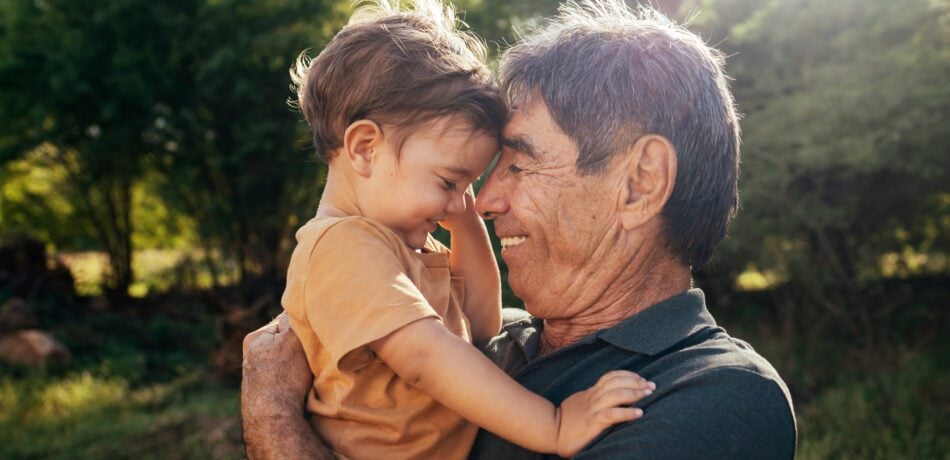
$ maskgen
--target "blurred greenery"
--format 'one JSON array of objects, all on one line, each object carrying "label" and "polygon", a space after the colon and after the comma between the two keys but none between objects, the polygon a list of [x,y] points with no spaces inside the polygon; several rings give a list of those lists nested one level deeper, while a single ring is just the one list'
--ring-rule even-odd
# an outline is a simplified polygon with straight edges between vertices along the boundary
[{"label": "blurred greenery", "polygon": [[[242,456],[235,387],[241,336],[277,312],[294,231],[312,214],[325,178],[325,166],[314,160],[302,117],[288,106],[290,64],[303,49],[313,56],[345,22],[351,6],[347,0],[101,0],[0,0],[0,245],[25,235],[38,239],[52,255],[49,267],[68,266],[74,290],[51,289],[48,279],[29,288],[16,273],[0,290],[0,305],[15,296],[26,299],[44,328],[66,344],[73,356],[69,364],[39,369],[0,366],[0,457],[227,458]],[[950,404],[946,395],[950,290],[950,0],[658,0],[651,2],[723,51],[742,121],[741,211],[710,264],[695,272],[720,322],[769,357],[789,383],[799,414],[801,458],[947,458]],[[525,29],[557,10],[557,0],[458,0],[465,22],[488,41],[492,60]],[[505,284],[504,303],[521,305]]]},{"label": "blurred greenery", "polygon": [[21,379],[0,378],[0,455],[7,458],[244,458],[240,441],[237,392],[233,389],[198,383],[195,378],[183,378],[170,382],[134,389],[123,379],[95,377],[87,372],[58,377],[32,376]]},{"label": "blurred greenery", "polygon": [[940,361],[940,357],[931,355],[915,355],[903,358],[896,368],[834,386],[822,392],[814,404],[804,407],[800,419],[802,443],[799,452],[800,458],[945,458],[950,449],[950,440],[946,435],[949,425],[946,408],[950,401],[942,388],[950,377],[950,372]]},{"label": "blurred greenery", "polygon": [[[725,284],[751,266],[799,289],[784,301],[809,307],[796,313],[801,327],[818,336],[836,332],[870,348],[882,340],[876,319],[897,307],[885,291],[872,289],[887,272],[909,277],[922,272],[950,274],[946,258],[950,233],[950,133],[947,129],[950,112],[950,29],[946,26],[950,11],[946,2],[909,1],[711,0],[700,2],[702,10],[714,13],[695,17],[694,28],[704,36],[721,40],[719,47],[729,56],[728,66],[739,107],[743,113],[742,210],[732,226],[731,237],[717,252],[711,268]],[[833,318],[826,329],[814,329],[814,315]]]}]

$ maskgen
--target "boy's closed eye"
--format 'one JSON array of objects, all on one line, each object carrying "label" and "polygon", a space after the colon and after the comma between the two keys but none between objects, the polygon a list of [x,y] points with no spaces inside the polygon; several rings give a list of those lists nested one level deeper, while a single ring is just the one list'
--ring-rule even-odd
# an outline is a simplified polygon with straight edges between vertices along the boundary
[{"label": "boy's closed eye", "polygon": [[457,183],[454,182],[444,177],[440,176],[443,182],[443,186],[446,190],[453,191],[457,189],[458,187]]}]

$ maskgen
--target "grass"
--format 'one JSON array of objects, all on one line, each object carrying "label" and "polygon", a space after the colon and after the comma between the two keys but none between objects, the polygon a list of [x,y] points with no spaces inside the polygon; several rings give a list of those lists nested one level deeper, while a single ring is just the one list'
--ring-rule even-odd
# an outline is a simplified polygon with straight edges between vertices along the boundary
[{"label": "grass", "polygon": [[73,352],[70,362],[59,367],[29,368],[0,365],[0,458],[79,458],[118,459],[122,458],[227,459],[243,457],[237,388],[210,376],[210,356],[217,346],[216,318],[195,300],[173,296],[137,300],[118,310],[96,311],[78,304],[54,304],[44,318],[53,334]]},{"label": "grass", "polygon": [[237,390],[204,382],[198,373],[163,383],[134,387],[122,378],[96,376],[88,372],[78,372],[57,377],[41,373],[17,379],[6,377],[0,379],[0,458],[203,458],[226,459],[242,457]]},{"label": "grass", "polygon": [[844,381],[821,391],[813,402],[799,407],[799,442],[798,459],[950,459],[950,396],[945,389],[950,377],[947,367],[938,365],[939,357],[932,355],[911,355],[903,357],[898,367]]}]

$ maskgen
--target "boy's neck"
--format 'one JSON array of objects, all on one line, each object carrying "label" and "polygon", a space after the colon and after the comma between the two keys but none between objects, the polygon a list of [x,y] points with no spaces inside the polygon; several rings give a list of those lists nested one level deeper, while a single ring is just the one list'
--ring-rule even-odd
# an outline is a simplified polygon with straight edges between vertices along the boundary
[{"label": "boy's neck", "polygon": [[350,216],[362,216],[363,214],[356,199],[356,194],[346,173],[338,168],[331,164],[328,169],[327,179],[321,199],[318,206],[317,213],[318,216],[345,217]]}]

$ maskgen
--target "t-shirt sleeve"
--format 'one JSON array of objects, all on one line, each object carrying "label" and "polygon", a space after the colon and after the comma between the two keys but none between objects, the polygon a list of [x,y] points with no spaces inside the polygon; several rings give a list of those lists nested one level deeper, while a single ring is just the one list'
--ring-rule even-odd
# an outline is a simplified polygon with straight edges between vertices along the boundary
[{"label": "t-shirt sleeve", "polygon": [[373,355],[367,345],[417,320],[438,316],[420,291],[407,274],[407,263],[399,255],[401,241],[366,221],[355,219],[347,219],[327,229],[316,243],[309,259],[304,298],[307,320],[338,369],[342,371],[353,371],[371,362]]},{"label": "t-shirt sleeve", "polygon": [[431,234],[429,234],[426,241],[425,246],[427,249],[433,252],[445,253],[447,254],[451,252],[449,247],[445,245]]},{"label": "t-shirt sleeve", "polygon": [[702,378],[646,406],[643,418],[611,428],[574,458],[589,459],[662,458],[667,459],[790,459],[794,457],[796,438],[794,417],[783,392],[775,382],[745,370],[737,369],[718,369],[709,372]]}]

